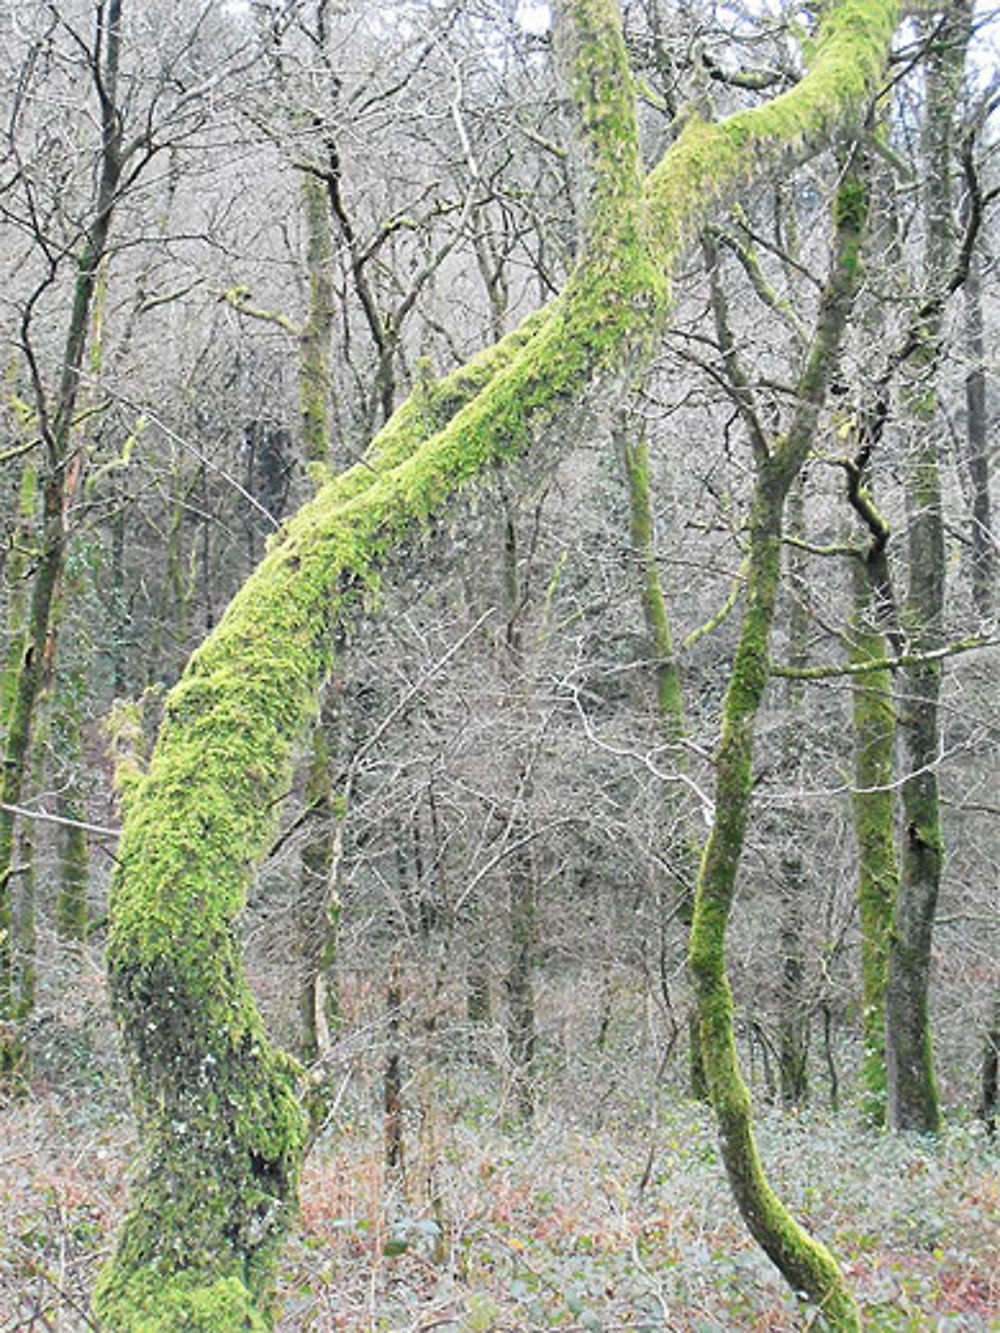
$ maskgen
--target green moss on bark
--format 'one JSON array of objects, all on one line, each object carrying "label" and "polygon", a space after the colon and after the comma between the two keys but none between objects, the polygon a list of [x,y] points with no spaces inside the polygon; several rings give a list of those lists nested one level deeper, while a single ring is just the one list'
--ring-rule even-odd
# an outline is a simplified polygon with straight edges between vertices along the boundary
[{"label": "green moss on bark", "polygon": [[[526,329],[393,416],[368,463],[329,484],[288,525],[168,697],[163,726],[147,772],[131,781],[112,903],[109,957],[111,992],[125,1040],[142,1134],[142,1153],[129,1217],[97,1295],[97,1310],[114,1333],[172,1333],[212,1319],[236,1328],[266,1328],[268,1291],[282,1237],[291,1219],[306,1117],[295,1095],[296,1066],[269,1046],[241,970],[236,930],[250,868],[267,843],[275,801],[287,782],[292,746],[314,714],[317,689],[330,664],[331,631],[347,629],[360,601],[372,597],[393,551],[489,466],[517,459],[594,384],[620,384],[655,348],[668,307],[668,274],[682,242],[716,196],[748,177],[746,143],[768,161],[784,151],[795,119],[789,107],[678,142],[645,192],[640,179],[633,108],[616,9],[608,0],[578,0],[567,8],[578,27],[567,60],[596,180],[585,255],[559,300]],[[826,25],[813,75],[801,81],[794,104],[812,132],[858,112],[877,72],[866,14],[887,42],[893,8],[883,0],[846,0],[845,10],[864,19],[858,28]],[[767,679],[767,637],[754,632],[738,664],[736,691],[752,704]],[[752,720],[735,709],[730,725],[735,780],[747,792]],[[745,1132],[742,1097],[717,1075],[724,1136],[736,1143]],[[732,1033],[725,985],[705,997],[704,1029]],[[703,925],[724,930],[726,905],[706,899]],[[761,597],[771,576],[766,560],[754,579]],[[806,112],[812,85],[822,106]],[[842,94],[833,86],[837,68],[846,80]],[[445,422],[427,435],[436,410]]]},{"label": "green moss on bark", "polygon": [[[734,898],[751,797],[754,726],[770,673],[769,646],[780,579],[783,511],[789,488],[803,465],[813,441],[826,386],[834,372],[858,274],[855,262],[865,211],[835,209],[836,243],[809,353],[799,376],[797,406],[787,434],[759,451],[752,512],[746,598],[737,647],[724,703],[722,734],[717,755],[715,813],[698,878],[689,959],[699,1005],[703,1057],[711,1098],[719,1123],[722,1152],[733,1193],[749,1229],[792,1287],[818,1307],[828,1326],[851,1333],[861,1328],[859,1313],[833,1257],[790,1216],[767,1182],[755,1143],[750,1095],[739,1068],[734,1036],[732,999],[725,962],[726,929]],[[852,185],[859,179],[849,167],[844,180]]]}]

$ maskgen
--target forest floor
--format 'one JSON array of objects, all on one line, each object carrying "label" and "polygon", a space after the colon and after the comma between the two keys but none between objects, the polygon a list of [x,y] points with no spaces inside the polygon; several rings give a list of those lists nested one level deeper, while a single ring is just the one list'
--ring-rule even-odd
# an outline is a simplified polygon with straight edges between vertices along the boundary
[{"label": "forest floor", "polygon": [[[346,1099],[306,1163],[300,1227],[285,1256],[280,1285],[279,1333],[536,1333],[706,1333],[710,1331],[807,1329],[811,1323],[743,1230],[725,1185],[710,1121],[703,1107],[664,1095],[652,1113],[618,1088],[595,1115],[566,1099],[539,1111],[532,1131],[503,1129],[485,1096],[449,1102],[442,1087],[432,1116],[414,1117],[406,1176],[385,1172],[378,1117],[365,1118],[371,1090],[352,1109]],[[760,1145],[775,1186],[801,1219],[839,1256],[872,1330],[1000,1331],[1000,1151],[977,1124],[952,1125],[937,1142],[865,1132],[850,1114],[761,1112]],[[0,1111],[0,1333],[74,1333],[92,1328],[86,1298],[121,1213],[134,1136],[119,1088],[107,1085],[58,1091],[38,1084],[27,1099]]]}]

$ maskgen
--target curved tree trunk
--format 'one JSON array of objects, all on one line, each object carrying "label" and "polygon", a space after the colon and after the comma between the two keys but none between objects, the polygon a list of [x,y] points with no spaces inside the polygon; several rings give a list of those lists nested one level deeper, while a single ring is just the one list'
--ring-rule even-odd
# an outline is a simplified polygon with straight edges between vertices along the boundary
[{"label": "curved tree trunk", "polygon": [[719,1123],[722,1153],[733,1192],[748,1228],[794,1290],[819,1307],[830,1326],[845,1330],[861,1329],[860,1317],[834,1258],[791,1217],[767,1182],[755,1142],[750,1094],[739,1068],[734,1035],[732,996],[725,961],[726,930],[732,908],[750,806],[755,721],[768,682],[770,640],[781,576],[783,512],[788,492],[812,447],[826,387],[837,366],[840,344],[859,277],[861,234],[867,217],[867,190],[856,169],[846,168],[836,199],[837,237],[829,277],[822,296],[815,334],[798,386],[798,406],[787,436],[771,443],[755,437],[756,479],[750,522],[746,602],[723,711],[723,729],[717,755],[715,813],[698,880],[689,961],[698,999],[703,1055],[712,1103]]},{"label": "curved tree trunk", "polygon": [[271,1047],[244,978],[236,932],[249,867],[267,841],[275,797],[287,778],[291,748],[313,713],[318,685],[329,667],[332,632],[373,589],[395,549],[490,464],[512,461],[560,420],[589,386],[619,387],[654,349],[668,311],[668,276],[685,242],[716,202],[769,166],[817,147],[833,129],[856,117],[879,80],[896,15],[892,0],[847,0],[830,15],[816,46],[811,73],[776,101],[715,126],[692,122],[643,186],[631,78],[612,0],[565,0],[561,22],[566,68],[594,175],[584,257],[559,298],[530,325],[394,414],[369,461],[331,483],[286,526],[285,534],[241,590],[168,698],[163,726],[149,768],[124,791],[126,815],[112,904],[109,959],[111,993],[122,1032],[140,1121],[142,1148],[128,1217],[96,1296],[98,1314],[115,1333],[215,1333],[268,1327],[268,1293],[283,1236],[291,1220],[305,1132],[294,1063]]}]

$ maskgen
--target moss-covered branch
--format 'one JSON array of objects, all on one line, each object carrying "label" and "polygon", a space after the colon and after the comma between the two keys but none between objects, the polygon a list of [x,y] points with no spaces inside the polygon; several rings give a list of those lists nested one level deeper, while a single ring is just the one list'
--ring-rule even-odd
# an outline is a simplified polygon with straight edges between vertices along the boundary
[{"label": "moss-covered branch", "polygon": [[873,90],[892,25],[892,0],[848,0],[827,19],[814,70],[795,91],[794,109],[741,114],[733,131],[703,125],[684,133],[646,189],[640,171],[633,94],[616,7],[610,0],[563,0],[564,60],[594,175],[585,254],[561,297],[525,331],[413,400],[392,418],[368,461],[330,484],[292,520],[168,697],[163,727],[147,772],[131,783],[113,898],[109,956],[111,990],[129,1061],[141,1129],[142,1152],[129,1216],[95,1299],[102,1320],[117,1333],[204,1333],[267,1328],[268,1288],[284,1231],[291,1220],[305,1131],[293,1063],[270,1046],[243,976],[236,930],[250,868],[268,840],[273,806],[287,779],[292,746],[314,712],[317,689],[330,664],[332,630],[347,628],[361,600],[371,596],[394,552],[487,467],[516,459],[542,438],[592,384],[620,385],[655,347],[668,309],[668,275],[684,239],[700,224],[711,201],[750,177],[752,156],[765,163],[857,114]]}]

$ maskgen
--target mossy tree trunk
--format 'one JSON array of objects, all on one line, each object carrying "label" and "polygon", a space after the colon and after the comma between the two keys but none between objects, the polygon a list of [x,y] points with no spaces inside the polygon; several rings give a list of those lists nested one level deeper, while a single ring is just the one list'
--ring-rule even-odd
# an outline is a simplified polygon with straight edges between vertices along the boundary
[{"label": "mossy tree trunk", "polygon": [[[34,923],[35,917],[33,835],[29,821],[23,821],[19,843],[12,823],[11,830],[11,858],[0,886],[0,1021],[17,1022],[29,1013],[33,1004],[32,960],[34,953]],[[29,601],[25,588],[28,559],[38,500],[38,468],[29,454],[22,467],[17,509],[4,536],[4,629],[8,645],[0,666],[0,734],[7,735],[11,713],[18,695],[22,659],[27,642]],[[12,1025],[6,1053],[1,1057],[0,1074],[12,1075],[21,1068],[23,1050]]]},{"label": "mossy tree trunk", "polygon": [[270,1046],[244,977],[235,927],[245,901],[247,870],[268,842],[275,799],[287,781],[292,747],[314,712],[317,690],[330,665],[332,633],[372,591],[397,546],[487,468],[568,437],[566,412],[586,391],[615,392],[655,349],[669,309],[668,277],[684,245],[716,203],[769,167],[815,150],[834,130],[858,117],[880,78],[897,11],[891,0],[845,0],[825,18],[806,77],[775,101],[713,126],[694,120],[644,182],[641,172],[631,83],[617,11],[611,0],[564,0],[558,11],[564,61],[594,177],[583,256],[559,298],[523,328],[396,412],[365,462],[332,482],[292,520],[171,691],[150,766],[124,789],[125,820],[112,899],[108,959],[112,1000],[121,1027],[140,1126],[140,1147],[129,1214],[95,1296],[99,1317],[117,1333],[213,1333],[266,1328],[274,1264],[291,1218],[306,1129],[294,1064]]},{"label": "mossy tree trunk", "polygon": [[850,664],[869,668],[853,677],[851,689],[854,738],[854,778],[851,801],[858,856],[858,903],[861,932],[861,982],[863,1049],[861,1075],[864,1115],[874,1126],[885,1124],[887,1091],[885,1013],[889,950],[893,930],[899,871],[896,842],[894,774],[896,722],[891,673],[887,665],[889,635],[892,631],[894,599],[888,561],[889,525],[875,505],[869,488],[868,467],[869,449],[862,448],[848,467],[848,499],[870,536],[867,548],[851,562],[853,612],[848,641]]},{"label": "mossy tree trunk", "polygon": [[[933,928],[944,858],[937,768],[940,754],[939,702],[942,673],[941,661],[918,661],[903,670],[903,701],[899,718],[905,769],[901,793],[904,826],[895,928],[890,949],[887,1012],[888,1117],[892,1128],[937,1132],[942,1119],[934,1071],[929,996]],[[917,348],[905,367],[904,400],[909,438],[906,465],[907,540],[909,577],[902,622],[911,649],[922,654],[942,646],[946,571],[936,376],[942,351],[942,311],[938,301],[919,329]],[[924,285],[930,293],[941,286],[952,268],[956,246],[951,184],[954,161],[952,138],[969,26],[969,7],[963,0],[946,15],[928,61],[923,133],[923,212],[925,228]]]},{"label": "mossy tree trunk", "polygon": [[[862,947],[861,986],[863,1050],[861,1076],[865,1116],[876,1126],[885,1123],[886,1101],[885,1002],[889,953],[899,876],[895,836],[893,772],[896,725],[890,670],[885,666],[855,676],[851,688],[855,752],[852,809],[858,852],[858,901]],[[871,666],[887,661],[886,634],[872,618],[872,592],[864,565],[859,559],[852,567],[854,602],[849,658],[851,664]]]},{"label": "mossy tree trunk", "polygon": [[[505,983],[507,1006],[507,1045],[510,1062],[512,1098],[516,1119],[528,1124],[534,1116],[537,1033],[534,979],[537,949],[538,910],[535,859],[530,835],[534,753],[521,742],[510,755],[512,808],[506,830],[514,845],[504,861],[509,914],[508,955]],[[500,646],[500,676],[504,683],[507,704],[523,725],[530,691],[523,638],[523,617],[529,594],[521,581],[530,579],[530,570],[521,570],[515,500],[505,492],[503,499],[504,510],[503,587],[503,637]]]},{"label": "mossy tree trunk", "polygon": [[[735,1044],[732,998],[725,961],[726,930],[732,907],[751,800],[755,720],[768,682],[770,642],[781,576],[783,512],[787,495],[813,445],[826,388],[837,366],[840,346],[860,274],[861,236],[867,213],[867,189],[856,164],[846,166],[836,198],[836,235],[829,276],[822,294],[814,337],[797,388],[797,406],[786,436],[770,442],[751,429],[757,472],[749,525],[749,554],[745,603],[734,660],[724,702],[722,735],[717,754],[715,814],[699,872],[689,959],[698,999],[704,1061],[712,1102],[719,1124],[722,1153],[733,1192],[749,1229],[795,1291],[819,1308],[830,1326],[846,1330],[860,1329],[860,1317],[832,1255],[790,1216],[767,1182],[755,1142],[750,1094],[740,1071]],[[716,301],[716,322],[725,321]]]}]

